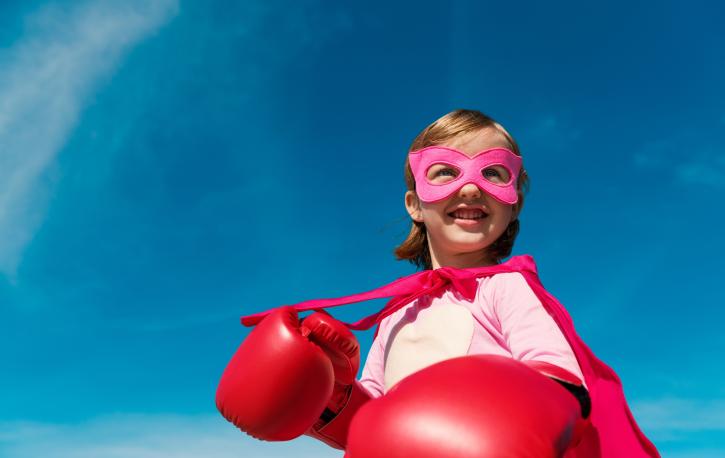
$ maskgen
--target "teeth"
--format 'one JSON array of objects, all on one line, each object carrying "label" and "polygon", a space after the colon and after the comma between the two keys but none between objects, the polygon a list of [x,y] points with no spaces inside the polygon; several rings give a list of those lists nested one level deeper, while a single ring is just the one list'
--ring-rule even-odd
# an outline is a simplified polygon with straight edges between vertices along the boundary
[{"label": "teeth", "polygon": [[486,216],[484,212],[480,210],[457,210],[451,214],[457,218],[466,219],[480,219]]}]

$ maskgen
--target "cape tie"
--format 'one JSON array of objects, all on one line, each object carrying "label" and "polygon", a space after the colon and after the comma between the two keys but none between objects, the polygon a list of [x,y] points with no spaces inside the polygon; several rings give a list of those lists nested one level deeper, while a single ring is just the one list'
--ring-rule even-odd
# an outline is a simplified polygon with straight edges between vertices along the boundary
[{"label": "cape tie", "polygon": [[[336,298],[307,300],[291,306],[299,312],[337,306],[369,300],[394,296],[379,312],[352,323],[343,323],[349,328],[355,330],[366,330],[407,304],[424,295],[434,295],[442,292],[450,285],[468,301],[472,301],[475,297],[477,286],[476,278],[481,276],[480,269],[472,270],[467,270],[448,267],[442,267],[438,269],[422,271],[399,279],[387,285],[365,292]],[[253,326],[260,322],[271,310],[243,317],[241,323],[246,326]]]}]

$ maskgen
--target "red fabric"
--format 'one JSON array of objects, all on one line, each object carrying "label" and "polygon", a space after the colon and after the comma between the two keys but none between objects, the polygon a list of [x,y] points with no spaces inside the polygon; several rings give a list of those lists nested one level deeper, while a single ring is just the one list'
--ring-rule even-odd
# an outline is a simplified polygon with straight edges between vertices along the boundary
[{"label": "red fabric", "polygon": [[[368,329],[400,308],[421,296],[439,294],[450,285],[468,299],[473,301],[477,287],[477,278],[508,272],[518,272],[522,274],[535,294],[560,328],[576,356],[588,387],[592,403],[591,423],[593,427],[576,448],[567,454],[566,458],[660,457],[656,448],[643,434],[634,420],[625,399],[620,379],[613,370],[597,358],[576,333],[571,317],[562,305],[546,291],[539,279],[533,258],[528,255],[510,257],[505,263],[487,267],[464,269],[445,267],[434,270],[427,270],[402,278],[382,287],[366,292],[338,298],[305,301],[292,306],[299,311],[331,307],[373,299],[394,296],[383,309],[377,313],[346,325],[355,330]],[[247,326],[255,325],[267,315],[269,311],[242,318],[242,323]]]}]

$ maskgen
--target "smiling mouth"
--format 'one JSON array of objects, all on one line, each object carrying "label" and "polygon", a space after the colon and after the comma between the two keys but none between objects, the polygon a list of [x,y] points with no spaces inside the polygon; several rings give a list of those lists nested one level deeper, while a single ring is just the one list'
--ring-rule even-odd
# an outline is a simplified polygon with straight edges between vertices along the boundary
[{"label": "smiling mouth", "polygon": [[447,215],[455,219],[472,220],[474,221],[483,219],[488,216],[486,213],[479,209],[459,209],[449,213]]}]

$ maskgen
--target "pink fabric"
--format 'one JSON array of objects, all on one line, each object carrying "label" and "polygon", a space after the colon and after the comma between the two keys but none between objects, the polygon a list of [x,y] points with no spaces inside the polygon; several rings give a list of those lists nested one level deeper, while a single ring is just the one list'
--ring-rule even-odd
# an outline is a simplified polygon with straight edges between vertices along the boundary
[{"label": "pink fabric", "polygon": [[411,323],[428,308],[444,303],[460,305],[470,312],[474,320],[474,331],[467,354],[491,354],[509,357],[522,361],[534,360],[547,362],[567,370],[584,381],[583,375],[574,354],[559,328],[546,311],[521,274],[515,272],[477,278],[478,288],[474,301],[469,301],[454,289],[449,288],[439,297],[425,296],[417,299],[381,321],[378,334],[373,342],[362,373],[361,383],[375,398],[384,394],[384,372],[386,351],[396,331],[406,324]]},{"label": "pink fabric", "polygon": [[[477,277],[482,276],[480,272],[474,272],[470,270],[462,270],[449,267],[443,267],[435,270],[426,270],[399,279],[381,287],[365,292],[337,298],[308,300],[291,305],[299,312],[321,309],[381,298],[394,296],[383,309],[374,314],[363,318],[354,323],[345,323],[351,330],[367,330],[395,311],[421,296],[441,293],[449,284],[469,300],[474,300],[477,288]],[[243,326],[252,326],[257,324],[273,310],[268,310],[240,318]],[[515,270],[502,264],[494,267],[500,272]]]},{"label": "pink fabric", "polygon": [[[522,161],[520,157],[509,150],[504,148],[495,148],[482,151],[471,157],[453,148],[438,146],[431,146],[409,153],[409,161],[416,183],[416,192],[419,198],[426,202],[433,202],[442,200],[449,196],[468,183],[473,183],[501,202],[507,204],[513,204],[517,202],[516,182]],[[428,170],[435,164],[444,164],[456,170],[457,174],[448,181],[439,183],[429,181],[427,177]],[[498,183],[488,180],[484,175],[483,170],[496,165],[502,166],[509,172],[508,182]]]},{"label": "pink fabric", "polygon": [[[591,422],[593,427],[580,444],[567,458],[659,457],[657,450],[639,429],[628,407],[619,378],[614,371],[596,357],[576,333],[571,318],[562,305],[545,290],[538,277],[533,257],[525,255],[512,257],[504,263],[494,266],[461,270],[449,267],[423,271],[397,280],[387,285],[367,292],[339,298],[306,301],[293,306],[299,311],[337,306],[370,299],[394,296],[381,311],[348,326],[352,329],[367,329],[423,295],[441,295],[450,286],[468,300],[474,301],[478,288],[478,278],[489,277],[509,272],[519,272],[561,331],[575,355],[591,397],[592,405]],[[262,320],[270,311],[241,318],[244,325],[251,326]]]}]

